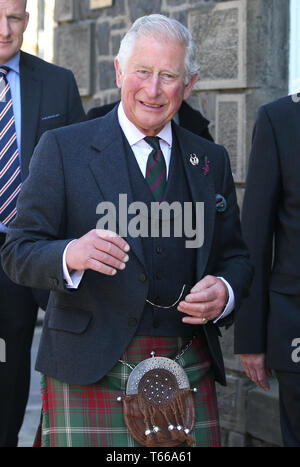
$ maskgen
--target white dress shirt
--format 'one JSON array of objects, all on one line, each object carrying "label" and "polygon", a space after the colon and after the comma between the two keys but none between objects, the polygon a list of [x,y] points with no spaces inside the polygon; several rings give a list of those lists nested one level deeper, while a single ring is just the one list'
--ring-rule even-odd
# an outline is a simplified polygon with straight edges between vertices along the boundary
[{"label": "white dress shirt", "polygon": [[[118,115],[119,123],[130,146],[136,158],[137,162],[144,177],[146,173],[146,168],[148,157],[153,148],[144,140],[145,135],[136,128],[131,121],[129,121],[125,113],[121,102],[118,108]],[[157,135],[160,139],[160,146],[166,162],[167,175],[168,177],[170,163],[172,143],[172,134],[171,121],[165,125],[165,126]],[[67,288],[78,288],[79,285],[85,271],[73,271],[70,275],[66,263],[65,258],[67,249],[72,242],[70,242],[65,249],[63,256],[63,270]],[[233,290],[229,283],[224,278],[220,277],[227,287],[229,295],[229,298],[226,307],[222,313],[214,322],[228,315],[234,308],[235,303]]]}]

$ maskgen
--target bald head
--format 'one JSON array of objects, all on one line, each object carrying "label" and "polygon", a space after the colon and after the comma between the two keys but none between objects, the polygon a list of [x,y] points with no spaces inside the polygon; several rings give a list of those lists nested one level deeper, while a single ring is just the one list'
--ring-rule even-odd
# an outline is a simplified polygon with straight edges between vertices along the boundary
[{"label": "bald head", "polygon": [[29,15],[26,11],[27,0],[0,0],[0,65],[4,64],[13,58],[19,51],[22,45],[23,39],[23,35],[27,27]]}]

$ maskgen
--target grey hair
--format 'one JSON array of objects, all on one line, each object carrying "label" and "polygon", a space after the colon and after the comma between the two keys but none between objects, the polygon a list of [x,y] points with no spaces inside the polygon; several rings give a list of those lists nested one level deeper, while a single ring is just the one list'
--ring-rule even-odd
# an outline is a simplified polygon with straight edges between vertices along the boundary
[{"label": "grey hair", "polygon": [[156,38],[158,37],[162,39],[167,37],[171,40],[177,40],[185,46],[185,61],[184,65],[185,69],[185,83],[187,84],[193,75],[197,73],[199,69],[199,67],[196,61],[196,46],[189,30],[182,24],[178,21],[159,14],[154,14],[138,18],[133,24],[122,40],[117,57],[121,69],[124,74],[127,61],[132,54],[134,46],[137,39],[142,36],[151,36]]}]

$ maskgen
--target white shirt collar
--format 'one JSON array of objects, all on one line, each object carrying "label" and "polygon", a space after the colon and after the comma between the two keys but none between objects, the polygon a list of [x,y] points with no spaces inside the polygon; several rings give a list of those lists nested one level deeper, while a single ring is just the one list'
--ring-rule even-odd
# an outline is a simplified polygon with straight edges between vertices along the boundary
[{"label": "white shirt collar", "polygon": [[[119,123],[131,147],[132,146],[140,141],[144,139],[145,135],[128,119],[126,115],[121,101],[118,108],[118,115]],[[160,132],[155,136],[157,136],[167,143],[171,149],[172,143],[172,131],[171,122],[168,122]]]}]

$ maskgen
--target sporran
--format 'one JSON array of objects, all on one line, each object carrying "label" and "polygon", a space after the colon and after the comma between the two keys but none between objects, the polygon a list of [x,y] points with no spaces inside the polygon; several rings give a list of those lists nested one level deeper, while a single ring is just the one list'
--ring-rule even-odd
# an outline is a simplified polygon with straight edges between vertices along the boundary
[{"label": "sporran", "polygon": [[192,393],[195,389],[191,390],[188,378],[182,367],[176,362],[190,346],[192,342],[191,340],[180,354],[176,356],[174,360],[164,357],[155,357],[155,353],[151,352],[151,358],[142,361],[134,368],[124,361],[119,361],[131,368],[132,372],[128,378],[125,395],[122,399],[124,418],[127,427],[130,433],[139,444],[149,447],[174,447],[186,442],[190,446],[196,443],[191,433],[195,424],[195,406]]}]

